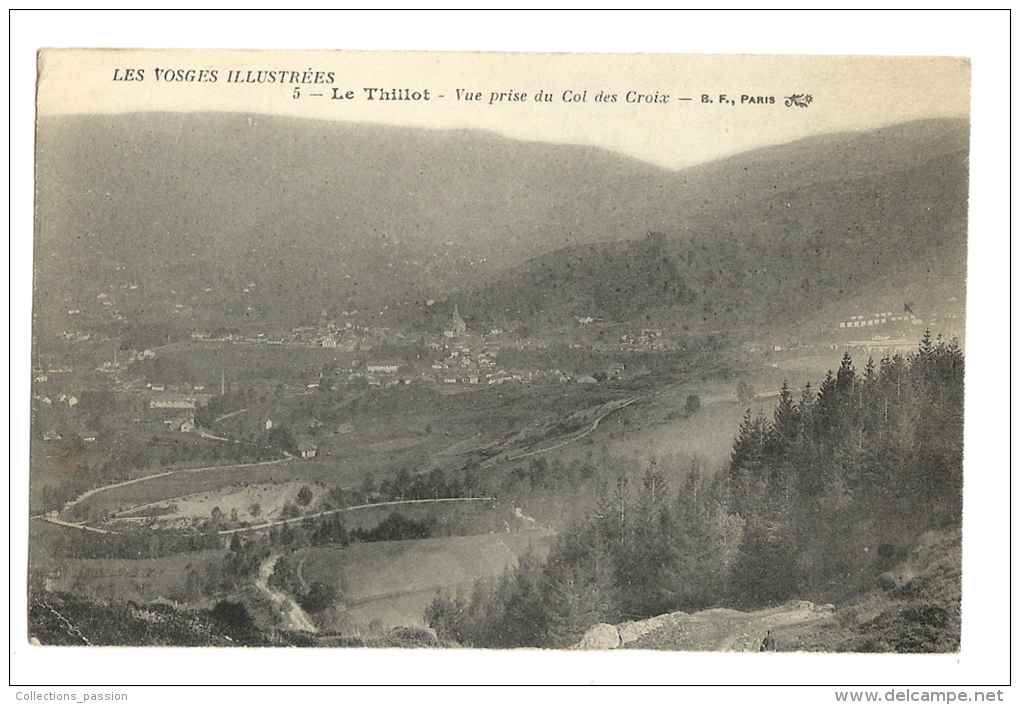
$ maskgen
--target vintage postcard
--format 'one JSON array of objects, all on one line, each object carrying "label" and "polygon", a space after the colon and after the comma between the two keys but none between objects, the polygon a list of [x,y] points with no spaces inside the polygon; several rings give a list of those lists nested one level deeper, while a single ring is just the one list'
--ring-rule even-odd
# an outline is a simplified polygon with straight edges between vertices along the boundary
[{"label": "vintage postcard", "polygon": [[45,50],[38,55],[27,640],[37,645],[112,646],[956,653],[968,620],[960,610],[971,63],[961,58],[217,51]]}]

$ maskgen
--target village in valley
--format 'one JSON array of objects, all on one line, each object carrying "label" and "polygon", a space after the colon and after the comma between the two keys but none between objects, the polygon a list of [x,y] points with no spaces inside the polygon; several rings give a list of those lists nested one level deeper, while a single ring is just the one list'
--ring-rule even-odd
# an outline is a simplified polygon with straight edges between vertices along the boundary
[{"label": "village in valley", "polygon": [[[82,329],[62,333],[67,349],[84,348],[101,363],[92,370],[78,370],[59,362],[34,368],[35,400],[43,408],[74,410],[83,381],[98,385],[91,393],[115,393],[117,408],[146,412],[133,422],[146,429],[161,424],[165,429],[225,441],[195,419],[211,399],[244,390],[258,391],[260,397],[414,386],[434,387],[441,393],[458,393],[491,385],[604,385],[650,374],[642,358],[648,355],[679,360],[685,337],[657,328],[629,328],[602,324],[591,317],[577,317],[573,329],[550,331],[540,339],[521,336],[517,322],[479,332],[469,327],[455,303],[442,332],[412,331],[368,323],[358,311],[319,312],[317,324],[263,332],[213,334],[205,330],[192,330],[189,339],[143,349],[126,349],[120,340]],[[926,325],[945,331],[945,338],[960,337],[963,308],[953,296],[926,322],[905,302],[902,313],[888,312],[854,315],[816,325],[796,336],[784,335],[742,341],[740,374],[777,387],[758,390],[764,397],[779,393],[775,370],[812,369],[812,357],[829,359],[844,352],[874,360],[911,353]],[[280,355],[295,351],[305,364],[289,368],[278,378],[250,378],[234,369],[208,369],[204,375],[182,374],[179,365],[159,376],[156,358],[201,357],[223,348],[236,348],[243,355]],[[86,444],[97,443],[97,431],[75,421],[76,414],[55,415],[50,427],[41,429],[41,440],[51,443],[69,437]],[[324,423],[312,416],[299,424],[300,457],[313,457],[318,450],[308,431],[319,431]],[[232,411],[248,420],[258,417],[258,431],[271,431],[273,402],[263,402],[260,408]],[[101,292],[97,299],[114,321],[122,319],[109,295]],[[346,421],[333,430],[349,434],[352,425]],[[251,439],[253,428],[246,429],[240,435]],[[68,310],[69,317],[82,311]]]}]

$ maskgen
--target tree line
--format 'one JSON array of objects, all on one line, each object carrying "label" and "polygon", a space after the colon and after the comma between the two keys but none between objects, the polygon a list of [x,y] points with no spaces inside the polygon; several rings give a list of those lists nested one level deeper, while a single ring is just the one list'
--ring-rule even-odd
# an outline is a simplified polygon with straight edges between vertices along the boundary
[{"label": "tree line", "polygon": [[872,585],[894,556],[926,530],[961,524],[964,355],[955,341],[948,342],[925,335],[915,353],[868,362],[859,373],[848,353],[816,390],[808,383],[796,399],[786,383],[771,417],[747,412],[737,434],[728,466],[714,473],[694,462],[676,488],[667,487],[666,474],[652,464],[636,484],[633,473],[620,473],[614,483],[600,481],[593,507],[558,535],[545,562],[528,553],[498,579],[478,580],[469,594],[439,593],[424,616],[440,637],[475,647],[569,646],[592,624],[642,618],[677,610],[692,611],[720,605],[754,608],[794,598],[833,601]]}]

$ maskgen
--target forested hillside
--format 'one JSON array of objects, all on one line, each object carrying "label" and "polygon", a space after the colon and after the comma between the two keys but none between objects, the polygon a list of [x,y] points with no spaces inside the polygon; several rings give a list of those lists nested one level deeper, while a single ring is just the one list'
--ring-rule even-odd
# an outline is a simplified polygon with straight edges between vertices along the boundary
[{"label": "forested hillside", "polygon": [[[559,534],[544,565],[528,555],[497,581],[478,581],[471,595],[438,595],[425,617],[440,636],[474,647],[569,646],[592,624],[723,605],[758,607],[794,598],[827,602],[844,600],[875,585],[881,575],[902,560],[919,537],[928,530],[959,527],[962,515],[963,355],[957,345],[925,336],[915,354],[868,362],[859,372],[848,354],[816,389],[806,385],[797,400],[786,386],[771,418],[747,414],[738,434],[727,471],[712,475],[691,470],[682,487],[667,488],[663,472],[647,468],[639,487],[629,488],[626,474],[602,492],[586,517]],[[945,623],[958,625],[959,603],[923,605],[948,616]],[[953,643],[951,636],[936,635],[931,643]]]},{"label": "forested hillside", "polygon": [[[713,212],[684,211],[660,233],[632,233],[629,241],[576,245],[551,252],[504,272],[468,295],[460,294],[461,312],[471,325],[486,325],[507,319],[553,324],[589,316],[598,321],[619,322],[641,318],[666,327],[753,330],[764,327],[773,334],[819,314],[827,306],[868,296],[878,281],[892,281],[896,291],[912,290],[923,280],[918,299],[927,313],[940,302],[934,290],[946,287],[962,298],[966,258],[967,156],[964,144],[954,151],[890,172],[872,171],[852,179],[837,173],[826,180],[797,187],[778,179],[769,190],[756,186],[735,205],[713,197]],[[448,311],[453,300],[435,308]],[[916,263],[925,262],[925,270],[918,271]]]},{"label": "forested hillside", "polygon": [[[665,322],[721,328],[793,323],[831,303],[862,295],[876,281],[892,277],[902,290],[914,263],[935,257],[941,278],[961,279],[966,230],[969,124],[963,121],[919,121],[868,132],[818,136],[672,172],[600,149],[516,141],[477,131],[432,131],[240,115],[156,114],[46,118],[40,123],[37,168],[39,184],[35,263],[37,324],[54,335],[86,324],[107,334],[135,336],[141,346],[189,336],[192,330],[240,330],[269,325],[288,327],[316,319],[320,311],[358,310],[418,330],[439,330],[453,302],[473,327],[517,319],[526,324],[561,324],[576,315],[620,323],[662,311]],[[642,243],[650,231],[664,236]]]}]

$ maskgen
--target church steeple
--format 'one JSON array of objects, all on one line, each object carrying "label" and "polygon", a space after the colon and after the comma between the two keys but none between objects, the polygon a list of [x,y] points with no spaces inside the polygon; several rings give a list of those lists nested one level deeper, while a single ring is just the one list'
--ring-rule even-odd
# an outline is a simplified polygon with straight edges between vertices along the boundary
[{"label": "church steeple", "polygon": [[460,317],[457,304],[455,304],[452,320],[452,325],[451,327],[453,334],[460,335],[465,333],[467,328],[464,320]]}]

